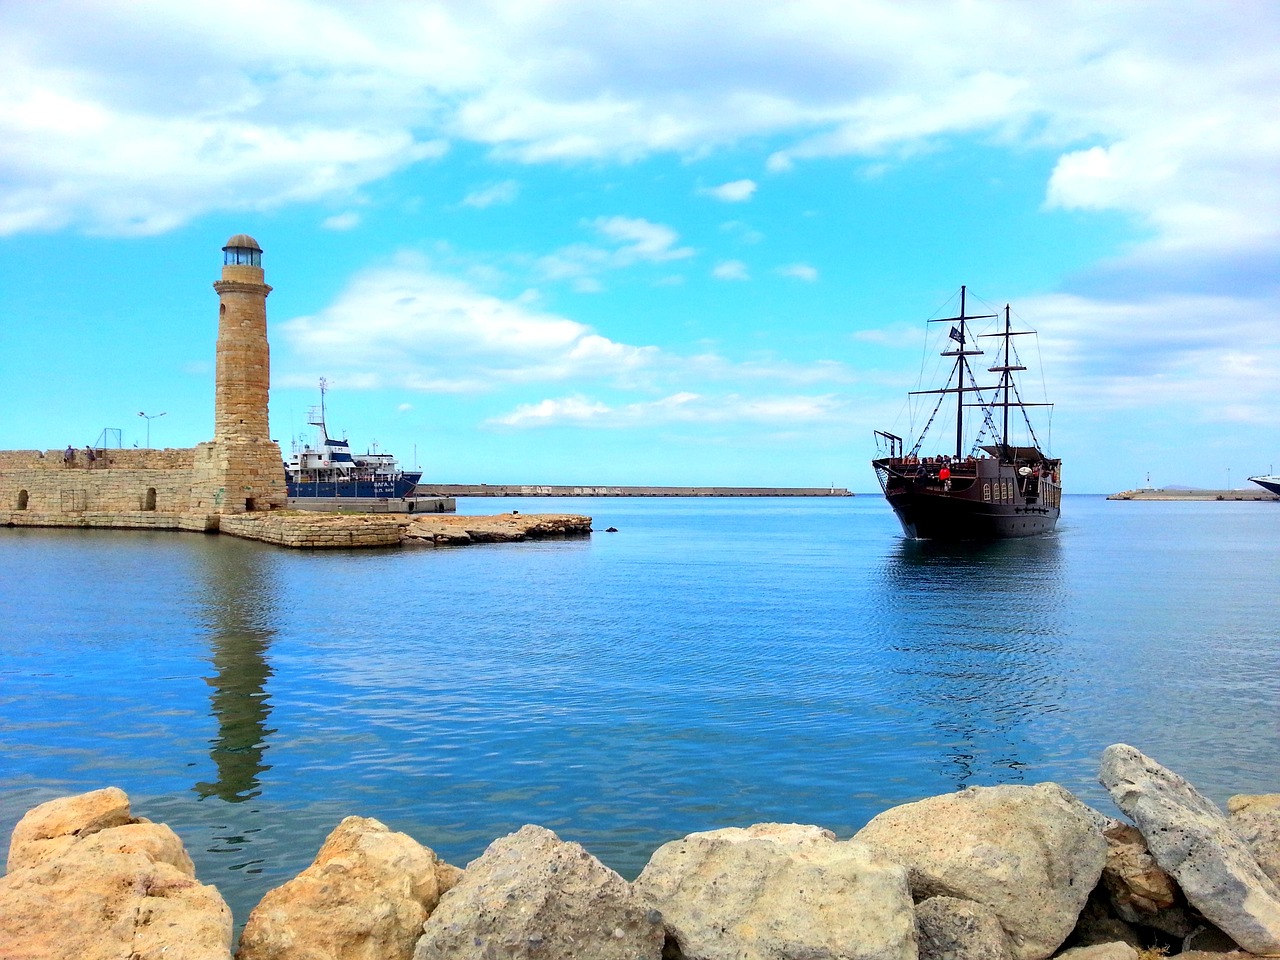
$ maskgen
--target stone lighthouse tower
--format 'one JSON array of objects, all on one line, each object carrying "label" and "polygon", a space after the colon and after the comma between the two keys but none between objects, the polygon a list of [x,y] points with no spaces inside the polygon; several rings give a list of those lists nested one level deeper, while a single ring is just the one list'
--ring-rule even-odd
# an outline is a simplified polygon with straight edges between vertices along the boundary
[{"label": "stone lighthouse tower", "polygon": [[219,319],[216,352],[215,439],[196,447],[193,507],[197,512],[236,513],[285,507],[287,499],[280,448],[269,436],[268,407],[270,377],[266,319],[266,299],[272,288],[266,284],[261,263],[262,250],[254,238],[241,234],[232,237],[223,248],[224,260],[220,279],[212,285],[219,296]]}]

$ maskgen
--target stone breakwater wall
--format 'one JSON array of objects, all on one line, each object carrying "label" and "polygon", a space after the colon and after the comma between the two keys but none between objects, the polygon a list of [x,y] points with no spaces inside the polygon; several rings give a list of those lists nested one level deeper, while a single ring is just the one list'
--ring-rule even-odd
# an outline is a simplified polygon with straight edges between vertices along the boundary
[{"label": "stone breakwater wall", "polygon": [[219,532],[291,548],[321,549],[400,546],[403,536],[402,524],[382,516],[357,515],[334,517],[301,512],[250,513],[219,517]]},{"label": "stone breakwater wall", "polygon": [[1280,501],[1280,496],[1259,488],[1245,488],[1230,490],[1172,490],[1144,488],[1146,489],[1129,490],[1109,495],[1107,500],[1128,501],[1134,500],[1141,501],[1183,502],[1192,501]]},{"label": "stone breakwater wall", "polygon": [[773,487],[721,487],[653,486],[562,485],[442,484],[429,482],[418,484],[417,495],[424,496],[468,497],[801,497],[854,496],[847,488]]},{"label": "stone breakwater wall", "polygon": [[[60,451],[0,451],[0,526],[170,530],[196,532],[218,532],[290,548],[307,549],[345,549],[414,545],[447,546],[589,535],[592,518],[573,515],[530,515],[506,514],[494,517],[460,517],[437,514],[333,514],[277,509],[235,513],[218,513],[219,491],[210,492],[208,460],[216,445],[204,444],[196,448],[156,450],[99,450],[91,462],[82,448],[69,463]],[[255,476],[246,481],[245,487],[260,480]]]},{"label": "stone breakwater wall", "polygon": [[114,513],[154,515],[150,517],[126,517],[121,524],[128,526],[159,526],[156,515],[185,513],[189,510],[195,470],[195,448],[155,450],[121,449],[97,450],[93,461],[88,460],[85,448],[80,448],[68,465],[63,451],[0,451],[0,516],[15,515],[13,522],[40,525],[42,519]]},{"label": "stone breakwater wall", "polygon": [[[371,819],[348,817],[337,825],[307,869],[265,896],[247,918],[235,955],[241,960],[424,960],[497,958],[627,960],[1126,960],[1175,952],[1190,957],[1280,954],[1280,795],[1232,797],[1225,814],[1182,778],[1132,747],[1119,743],[1104,751],[1099,777],[1127,819],[1111,821],[1054,783],[971,788],[889,809],[847,841],[818,826],[769,823],[690,834],[660,847],[634,882],[628,882],[578,845],[534,824],[496,840],[464,870],[449,864],[412,838]],[[217,889],[199,882],[182,843],[168,827],[134,816],[124,792],[110,788],[44,803],[30,811],[12,832],[7,875],[0,879],[0,957],[230,960],[233,919]]]},{"label": "stone breakwater wall", "polygon": [[481,516],[373,514],[337,515],[297,511],[277,511],[218,517],[221,532],[287,547],[311,549],[414,546],[458,546],[477,543],[519,542],[529,540],[583,536],[590,534],[592,518],[578,515],[534,515],[506,514],[495,516]]}]

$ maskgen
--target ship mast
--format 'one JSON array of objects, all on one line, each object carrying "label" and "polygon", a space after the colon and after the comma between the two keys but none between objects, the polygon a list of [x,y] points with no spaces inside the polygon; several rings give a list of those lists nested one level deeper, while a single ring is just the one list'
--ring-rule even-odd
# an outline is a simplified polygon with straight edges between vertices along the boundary
[{"label": "ship mast", "polygon": [[[1011,407],[1022,409],[1024,418],[1026,417],[1025,408],[1035,406],[1047,406],[1051,404],[1023,402],[1017,394],[1014,384],[1013,373],[1026,370],[1026,366],[1012,362],[1011,347],[1011,337],[1023,335],[1033,335],[1033,330],[1013,331],[1011,327],[1010,306],[1006,305],[1004,312],[1004,327],[1002,331],[983,335],[989,337],[1000,337],[1004,339],[1003,354],[1003,363],[988,368],[989,372],[1001,374],[999,388],[1002,392],[1002,398],[999,405],[1002,409],[1002,434],[1000,443],[1003,459],[1009,461],[1013,460],[1013,449],[1009,441],[1009,411]],[[1030,432],[1030,423],[1028,419],[1027,425]],[[1032,431],[1032,441],[1036,440]]]},{"label": "ship mast", "polygon": [[322,449],[328,439],[325,415],[325,395],[327,388],[327,379],[322,377],[319,381],[320,393],[320,404],[318,408],[313,406],[309,409],[308,424],[319,428],[320,436],[320,445]]},{"label": "ship mast", "polygon": [[[936,390],[912,391],[913,394],[936,394],[957,393],[957,413],[955,457],[959,460],[963,455],[963,421],[964,395],[969,392],[976,392],[991,388],[978,386],[966,358],[983,354],[981,349],[965,349],[969,338],[966,321],[976,319],[992,319],[998,315],[967,315],[966,308],[967,287],[962,285],[960,292],[960,314],[956,317],[932,319],[930,323],[959,323],[958,327],[952,326],[948,337],[959,345],[955,350],[944,350],[939,356],[956,358],[952,374],[956,381],[956,387],[948,387]],[[972,386],[965,386],[965,375],[967,371]]]},{"label": "ship mast", "polygon": [[1004,351],[1004,369],[1002,375],[1004,389],[1003,394],[1003,419],[1001,436],[1005,459],[1010,459],[1009,430],[1009,410],[1012,374],[1010,364],[1010,333],[1011,329],[1010,316],[1010,308],[1007,303],[1005,308]]}]

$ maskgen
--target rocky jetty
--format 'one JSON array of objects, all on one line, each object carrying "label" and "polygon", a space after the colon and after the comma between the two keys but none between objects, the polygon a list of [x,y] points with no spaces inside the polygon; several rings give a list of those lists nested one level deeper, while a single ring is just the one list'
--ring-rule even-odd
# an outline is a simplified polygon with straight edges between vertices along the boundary
[{"label": "rocky jetty", "polygon": [[[1280,794],[1232,797],[1225,814],[1185,780],[1132,747],[1118,743],[1103,753],[1100,778],[1128,820],[1109,820],[1054,783],[973,788],[888,809],[846,841],[817,826],[766,823],[693,834],[661,846],[631,884],[580,846],[536,825],[497,840],[464,870],[444,863],[428,848],[374,820],[350,817],[338,824],[306,871],[265,896],[247,919],[236,955],[241,960],[570,960],[1049,960],[1135,960],[1179,953],[1186,959],[1280,954]],[[135,817],[122,791],[109,788],[45,803],[30,811],[13,831],[6,875],[0,879],[0,959],[231,960],[232,915],[216,889],[198,882],[182,843],[166,826]]]},{"label": "rocky jetty", "polygon": [[518,542],[528,540],[585,536],[590,534],[592,518],[578,515],[546,514],[525,514],[514,513],[489,516],[466,516],[439,514],[427,514],[417,515],[403,526],[402,541],[406,546],[417,544],[440,546],[468,545],[473,543]]}]

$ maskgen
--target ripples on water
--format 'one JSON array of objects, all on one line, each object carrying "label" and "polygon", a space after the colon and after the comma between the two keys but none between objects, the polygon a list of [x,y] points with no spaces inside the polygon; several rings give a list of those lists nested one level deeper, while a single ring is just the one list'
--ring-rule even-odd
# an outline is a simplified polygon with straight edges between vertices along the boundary
[{"label": "ripples on water", "polygon": [[666,500],[464,501],[469,512],[586,512],[621,531],[580,540],[446,550],[296,553],[227,538],[167,534],[0,530],[0,606],[6,611],[0,654],[0,828],[6,836],[25,809],[49,797],[115,784],[129,791],[138,814],[170,823],[183,836],[204,880],[218,884],[241,924],[262,893],[303,869],[341,816],[375,816],[463,865],[495,838],[533,821],[578,841],[625,875],[634,877],[658,844],[691,831],[770,820],[815,822],[848,836],[883,808],[971,784],[1059,782],[1106,811],[1111,807],[1094,779],[1101,749],[1128,741],[1185,774],[1220,803],[1232,792],[1274,792],[1278,746],[1280,508],[1270,504],[1148,504],[1070,497],[1058,536],[965,549],[903,541],[883,501],[871,496],[847,500]]}]

